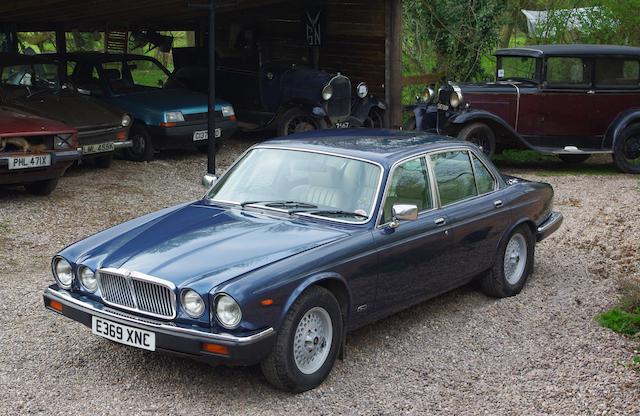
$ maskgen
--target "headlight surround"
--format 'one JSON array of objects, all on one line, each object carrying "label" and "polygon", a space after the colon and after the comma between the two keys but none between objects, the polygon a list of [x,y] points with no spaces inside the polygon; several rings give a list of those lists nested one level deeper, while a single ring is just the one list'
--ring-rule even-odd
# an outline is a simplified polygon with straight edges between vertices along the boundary
[{"label": "headlight surround", "polygon": [[235,112],[233,106],[229,105],[223,105],[222,108],[222,114],[224,118],[235,116]]},{"label": "headlight surround", "polygon": [[57,256],[53,258],[52,265],[52,270],[55,278],[57,282],[62,288],[67,289],[71,289],[73,282],[73,272],[71,264],[67,260],[62,257]]},{"label": "headlight surround", "polygon": [[427,87],[423,92],[421,99],[422,99],[422,102],[427,103],[431,102],[432,99],[434,95],[434,91],[431,87]]},{"label": "headlight surround", "polygon": [[369,89],[366,83],[362,82],[356,87],[356,91],[359,98],[363,99],[367,97],[369,93]]},{"label": "headlight surround", "polygon": [[323,100],[327,101],[331,99],[333,95],[333,89],[332,85],[329,84],[324,87],[322,91],[322,96]]},{"label": "headlight surround", "polygon": [[217,321],[224,327],[228,329],[232,329],[238,326],[242,318],[242,313],[239,305],[231,296],[224,294],[220,294],[214,299]]},{"label": "headlight surround", "polygon": [[57,150],[69,149],[73,148],[73,135],[71,134],[59,134],[54,137],[54,149]]},{"label": "headlight surround", "polygon": [[182,122],[184,121],[184,117],[181,111],[174,111],[172,112],[166,112],[165,115],[165,122],[169,123]]},{"label": "headlight surround", "polygon": [[450,103],[451,107],[456,108],[460,106],[463,102],[463,96],[461,88],[457,86],[453,86],[454,91],[452,93],[450,97]]},{"label": "headlight surround", "polygon": [[205,303],[202,298],[198,293],[191,289],[187,289],[182,291],[181,298],[181,303],[183,308],[188,315],[193,318],[200,318],[204,314],[205,310]]},{"label": "headlight surround", "polygon": [[81,283],[84,288],[89,292],[93,293],[97,290],[98,286],[98,282],[94,271],[92,271],[89,267],[82,265],[84,266],[80,266],[78,274]]},{"label": "headlight surround", "polygon": [[128,127],[131,125],[132,119],[130,115],[126,114],[124,114],[122,118],[121,125],[124,127]]}]

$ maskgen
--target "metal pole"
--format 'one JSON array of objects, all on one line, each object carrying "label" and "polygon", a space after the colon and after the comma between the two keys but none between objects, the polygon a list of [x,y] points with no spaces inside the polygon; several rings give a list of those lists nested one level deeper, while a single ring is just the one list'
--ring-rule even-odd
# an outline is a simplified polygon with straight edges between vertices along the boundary
[{"label": "metal pole", "polygon": [[207,170],[208,174],[215,176],[216,168],[216,143],[215,133],[216,129],[215,116],[215,74],[216,70],[215,61],[215,0],[210,0],[209,5],[208,39],[209,71],[208,113],[208,159]]}]

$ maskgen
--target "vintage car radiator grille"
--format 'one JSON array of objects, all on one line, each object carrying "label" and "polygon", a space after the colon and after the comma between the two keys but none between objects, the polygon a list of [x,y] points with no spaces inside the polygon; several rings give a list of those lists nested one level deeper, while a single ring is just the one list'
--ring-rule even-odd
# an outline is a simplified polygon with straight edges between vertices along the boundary
[{"label": "vintage car radiator grille", "polygon": [[108,304],[121,307],[128,310],[140,312],[152,316],[166,319],[170,319],[174,318],[176,314],[175,295],[171,287],[161,283],[148,281],[132,275],[125,275],[113,272],[101,270],[98,274],[100,290],[104,301]]},{"label": "vintage car radiator grille", "polygon": [[349,116],[351,112],[351,84],[349,78],[339,75],[331,79],[330,83],[333,88],[333,96],[327,103],[327,110],[329,118],[345,118]]}]

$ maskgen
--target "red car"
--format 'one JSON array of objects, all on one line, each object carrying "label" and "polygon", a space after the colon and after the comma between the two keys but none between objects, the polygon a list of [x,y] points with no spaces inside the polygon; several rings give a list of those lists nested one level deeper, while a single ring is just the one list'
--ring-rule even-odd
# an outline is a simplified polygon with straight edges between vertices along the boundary
[{"label": "red car", "polygon": [[414,108],[415,117],[409,126],[420,130],[435,131],[476,143],[489,155],[506,147],[526,147],[544,153],[557,155],[566,162],[579,163],[598,153],[612,154],[616,164],[623,172],[640,173],[640,48],[623,46],[599,45],[542,45],[496,50],[497,66],[496,83],[458,85],[446,82],[437,93],[426,93],[424,102]]},{"label": "red car", "polygon": [[80,159],[82,153],[78,152],[77,130],[58,122],[27,114],[5,107],[0,107],[0,185],[15,184],[23,184],[30,193],[38,195],[48,195],[56,188],[59,178],[74,161]]}]

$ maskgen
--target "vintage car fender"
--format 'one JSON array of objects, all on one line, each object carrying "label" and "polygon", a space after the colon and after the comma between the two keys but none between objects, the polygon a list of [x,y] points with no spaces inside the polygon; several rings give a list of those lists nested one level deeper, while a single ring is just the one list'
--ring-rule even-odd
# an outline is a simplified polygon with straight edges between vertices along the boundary
[{"label": "vintage car fender", "polygon": [[361,126],[369,115],[372,109],[376,108],[383,111],[384,119],[384,128],[389,126],[388,112],[386,111],[388,107],[385,101],[381,99],[373,96],[362,99],[357,99],[352,108],[350,120],[359,121],[360,125]]},{"label": "vintage car fender", "polygon": [[[448,125],[443,129],[445,134],[455,136],[463,126],[472,122],[483,122],[491,127],[495,131],[498,129],[502,129],[506,134],[519,141],[527,147],[533,150],[537,150],[519,134],[502,118],[488,111],[476,109],[471,109],[454,115],[448,119]],[[455,128],[451,128],[450,125],[455,125]]]},{"label": "vintage car fender", "polygon": [[613,149],[616,141],[618,140],[622,133],[629,125],[640,121],[640,109],[628,109],[621,113],[612,121],[605,134],[602,145],[603,149]]}]

